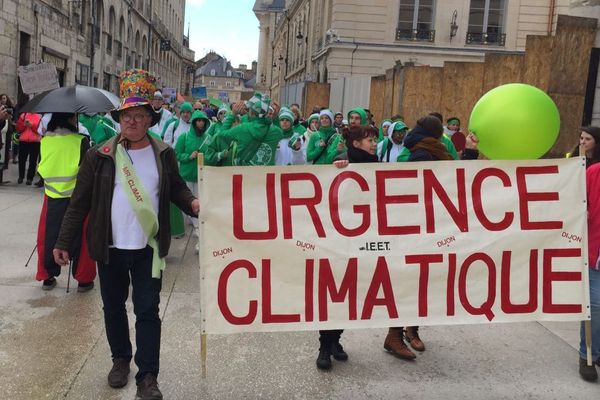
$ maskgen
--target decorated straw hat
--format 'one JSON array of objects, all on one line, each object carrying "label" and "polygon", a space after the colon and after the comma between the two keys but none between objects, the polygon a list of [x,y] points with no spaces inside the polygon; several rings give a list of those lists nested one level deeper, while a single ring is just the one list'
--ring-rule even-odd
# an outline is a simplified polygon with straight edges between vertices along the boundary
[{"label": "decorated straw hat", "polygon": [[157,90],[156,83],[156,78],[147,71],[140,69],[131,69],[121,73],[120,78],[120,94],[121,102],[119,108],[111,112],[111,115],[116,122],[119,122],[120,112],[126,109],[137,107],[144,107],[152,112],[152,118],[151,127],[161,120],[161,114],[154,111],[153,107],[151,106],[150,102],[154,97]]}]

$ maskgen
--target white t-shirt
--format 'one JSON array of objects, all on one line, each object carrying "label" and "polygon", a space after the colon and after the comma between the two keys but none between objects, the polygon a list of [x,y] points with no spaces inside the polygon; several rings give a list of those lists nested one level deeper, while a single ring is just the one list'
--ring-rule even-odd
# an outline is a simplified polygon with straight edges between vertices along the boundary
[{"label": "white t-shirt", "polygon": [[[136,250],[145,248],[148,242],[148,238],[144,233],[142,228],[131,206],[129,199],[123,189],[123,184],[120,179],[120,174],[116,173],[115,183],[111,208],[112,237],[113,241],[112,247],[128,250]],[[159,192],[159,178],[157,166],[153,149],[151,145],[142,149],[136,150],[128,150],[129,155],[133,163],[133,166],[140,181],[150,198],[155,212],[158,214]]]}]

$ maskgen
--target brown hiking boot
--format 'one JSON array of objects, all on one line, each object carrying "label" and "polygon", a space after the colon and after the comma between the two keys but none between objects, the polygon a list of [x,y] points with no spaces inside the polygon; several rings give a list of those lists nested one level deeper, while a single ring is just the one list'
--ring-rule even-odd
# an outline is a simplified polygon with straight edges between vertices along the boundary
[{"label": "brown hiking boot", "polygon": [[113,366],[109,373],[107,378],[109,386],[115,388],[119,388],[123,387],[127,384],[130,371],[130,361],[122,358],[114,358],[113,361]]},{"label": "brown hiking boot", "polygon": [[384,349],[393,355],[400,358],[410,360],[415,359],[416,355],[408,348],[404,342],[403,337],[403,328],[390,328],[384,342]]},{"label": "brown hiking boot", "polygon": [[416,350],[421,352],[425,350],[425,346],[421,339],[420,338],[418,332],[418,326],[413,326],[415,327],[406,327],[405,334],[406,339],[409,343],[412,348]]},{"label": "brown hiking boot", "polygon": [[163,396],[158,387],[158,384],[155,376],[151,374],[146,374],[142,380],[137,383],[136,399],[145,400],[162,400]]}]

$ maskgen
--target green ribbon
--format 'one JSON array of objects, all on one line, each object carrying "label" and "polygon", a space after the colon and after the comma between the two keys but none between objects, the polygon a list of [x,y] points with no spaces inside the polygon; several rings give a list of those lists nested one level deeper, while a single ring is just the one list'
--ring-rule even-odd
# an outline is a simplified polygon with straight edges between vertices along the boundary
[{"label": "green ribbon", "polygon": [[148,245],[153,249],[152,268],[152,277],[160,280],[162,271],[167,267],[164,258],[159,258],[159,247],[156,237],[159,227],[157,215],[154,210],[150,198],[136,173],[135,169],[126,151],[122,145],[118,143],[115,156],[117,172],[120,176],[123,189],[135,214],[142,228],[144,233],[148,238]]}]

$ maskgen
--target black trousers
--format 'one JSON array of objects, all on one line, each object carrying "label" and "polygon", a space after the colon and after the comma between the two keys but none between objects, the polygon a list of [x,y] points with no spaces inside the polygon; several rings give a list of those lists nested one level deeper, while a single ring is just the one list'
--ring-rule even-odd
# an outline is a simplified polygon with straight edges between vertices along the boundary
[{"label": "black trousers", "polygon": [[39,156],[40,152],[40,142],[19,142],[19,179],[24,179],[27,160],[29,157],[29,164],[28,164],[26,180],[28,181],[32,181],[35,175]]},{"label": "black trousers", "polygon": [[125,305],[128,296],[130,282],[132,287],[132,301],[136,318],[135,327],[137,347],[134,360],[139,370],[136,376],[136,381],[140,382],[148,372],[158,377],[161,330],[161,321],[159,317],[159,308],[161,285],[161,279],[152,278],[152,262],[153,252],[149,246],[144,249],[138,250],[109,249],[109,264],[98,263],[98,273],[100,282],[107,338],[110,346],[113,359],[117,358],[132,359],[132,347],[129,335],[129,325]]},{"label": "black trousers", "polygon": [[[61,272],[61,266],[55,263],[53,254],[53,250],[57,240],[65,213],[70,202],[70,198],[62,198],[56,199],[47,197],[47,210],[45,223],[44,250],[44,266],[47,271],[49,276],[54,277],[59,276]],[[80,230],[74,239],[69,250],[73,264],[72,275],[75,276],[77,269],[81,247],[81,240],[82,232]]]},{"label": "black trousers", "polygon": [[319,333],[320,335],[319,340],[322,346],[324,345],[326,346],[330,346],[334,343],[339,342],[341,335],[343,332],[343,330],[320,330]]}]

